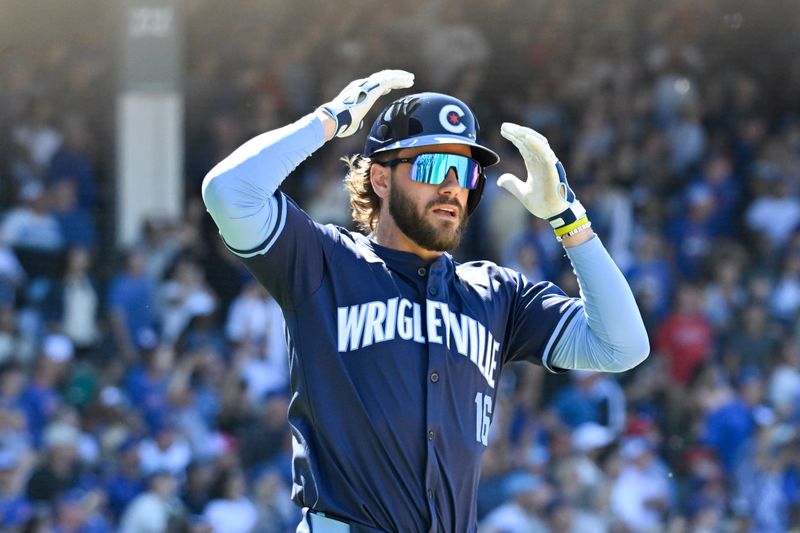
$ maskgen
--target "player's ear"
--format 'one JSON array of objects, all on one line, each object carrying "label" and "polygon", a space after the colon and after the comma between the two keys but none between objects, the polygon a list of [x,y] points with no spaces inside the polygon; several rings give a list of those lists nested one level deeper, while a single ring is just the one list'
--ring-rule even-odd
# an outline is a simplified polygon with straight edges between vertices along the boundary
[{"label": "player's ear", "polygon": [[370,167],[369,174],[370,181],[373,189],[379,198],[384,199],[388,198],[391,185],[391,168],[374,162]]}]

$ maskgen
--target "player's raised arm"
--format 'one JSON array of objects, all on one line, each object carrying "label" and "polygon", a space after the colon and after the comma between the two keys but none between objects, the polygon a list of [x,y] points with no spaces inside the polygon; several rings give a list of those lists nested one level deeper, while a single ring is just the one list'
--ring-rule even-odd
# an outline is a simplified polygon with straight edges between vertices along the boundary
[{"label": "player's raised arm", "polygon": [[407,88],[413,84],[413,74],[400,70],[384,70],[350,83],[338,96],[312,113],[287,126],[261,134],[246,142],[208,172],[202,186],[202,196],[207,208],[226,243],[233,251],[243,256],[267,242],[280,222],[279,209],[273,195],[282,182],[300,163],[334,136],[345,137],[358,131],[366,114],[378,98],[394,89]]},{"label": "player's raised arm", "polygon": [[564,168],[543,136],[531,129],[514,124],[504,123],[500,133],[516,146],[522,155],[527,169],[527,179],[523,181],[509,173],[498,178],[498,185],[509,191],[535,216],[548,220],[553,228],[557,239],[563,243],[579,281],[583,310],[566,327],[563,335],[557,340],[548,366],[566,369],[581,369],[617,372],[627,370],[641,363],[649,353],[649,341],[641,316],[627,281],[592,230],[586,211],[568,185]]}]

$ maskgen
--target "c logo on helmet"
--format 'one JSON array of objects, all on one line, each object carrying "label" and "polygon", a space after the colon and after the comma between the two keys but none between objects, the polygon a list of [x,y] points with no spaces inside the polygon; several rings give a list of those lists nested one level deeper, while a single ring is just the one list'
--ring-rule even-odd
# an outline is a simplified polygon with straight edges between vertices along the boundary
[{"label": "c logo on helmet", "polygon": [[463,110],[454,104],[449,104],[444,106],[443,106],[439,113],[439,121],[443,128],[453,133],[459,134],[464,132],[468,127],[460,121],[465,114]]}]

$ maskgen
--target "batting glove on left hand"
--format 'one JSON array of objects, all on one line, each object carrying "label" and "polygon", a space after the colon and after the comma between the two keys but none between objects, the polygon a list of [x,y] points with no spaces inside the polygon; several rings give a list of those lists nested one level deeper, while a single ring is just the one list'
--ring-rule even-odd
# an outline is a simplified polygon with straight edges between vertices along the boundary
[{"label": "batting glove on left hand", "polygon": [[393,89],[407,88],[412,86],[414,81],[414,74],[401,70],[384,70],[373,74],[366,78],[356,80],[347,85],[338,96],[328,103],[321,106],[321,108],[337,122],[334,137],[346,137],[352,135],[360,129],[366,114],[379,97],[388,93]]},{"label": "batting glove on left hand", "polygon": [[568,184],[564,168],[549,145],[545,137],[534,130],[511,123],[504,123],[501,127],[501,134],[515,145],[523,157],[527,170],[527,179],[523,181],[511,174],[503,174],[496,183],[511,193],[535,216],[548,220],[559,238],[573,230],[589,223],[585,209],[577,199]]}]

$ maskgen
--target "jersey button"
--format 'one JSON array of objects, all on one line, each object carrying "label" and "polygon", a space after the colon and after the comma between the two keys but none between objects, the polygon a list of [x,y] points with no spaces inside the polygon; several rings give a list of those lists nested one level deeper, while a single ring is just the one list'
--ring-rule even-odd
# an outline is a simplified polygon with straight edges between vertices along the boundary
[{"label": "jersey button", "polygon": [[423,277],[425,276],[427,272],[425,268],[424,267],[420,267],[417,272],[419,276]]},{"label": "jersey button", "polygon": [[430,287],[428,291],[430,295],[435,296],[437,293],[437,289],[433,287]]},{"label": "jersey button", "polygon": [[427,494],[429,499],[432,499],[433,495],[432,490],[430,489],[428,489]]},{"label": "jersey button", "polygon": [[438,372],[434,372],[436,371],[432,372],[430,378],[433,383],[437,383],[439,380],[439,376]]},{"label": "jersey button", "polygon": [[430,430],[428,433],[428,440],[431,441],[434,439],[435,434],[433,430]]}]

